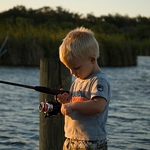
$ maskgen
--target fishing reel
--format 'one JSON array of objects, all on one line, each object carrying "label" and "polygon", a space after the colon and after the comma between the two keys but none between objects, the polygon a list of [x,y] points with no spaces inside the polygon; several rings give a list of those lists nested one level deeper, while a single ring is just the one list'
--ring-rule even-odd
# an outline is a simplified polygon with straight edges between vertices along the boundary
[{"label": "fishing reel", "polygon": [[39,106],[39,112],[44,112],[44,118],[55,116],[59,115],[60,113],[61,115],[61,104],[57,102],[53,102],[47,101],[49,102],[41,102]]}]

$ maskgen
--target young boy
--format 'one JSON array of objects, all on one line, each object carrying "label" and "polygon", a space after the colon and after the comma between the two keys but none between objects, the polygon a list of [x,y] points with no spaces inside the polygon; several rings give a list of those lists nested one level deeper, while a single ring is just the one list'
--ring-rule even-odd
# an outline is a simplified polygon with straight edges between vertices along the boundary
[{"label": "young boy", "polygon": [[92,31],[83,27],[81,27],[76,29],[69,32],[63,41],[59,49],[59,54],[61,62],[69,69],[71,74],[76,78],[72,84],[70,88],[70,94],[65,93],[57,95],[57,100],[62,104],[61,111],[65,118],[65,135],[66,139],[63,146],[63,150],[107,150],[107,144],[106,135],[107,137],[106,125],[108,113],[108,108],[110,100],[110,85],[109,80],[104,72],[100,68],[97,63],[97,59],[99,56],[99,46],[96,40]]}]

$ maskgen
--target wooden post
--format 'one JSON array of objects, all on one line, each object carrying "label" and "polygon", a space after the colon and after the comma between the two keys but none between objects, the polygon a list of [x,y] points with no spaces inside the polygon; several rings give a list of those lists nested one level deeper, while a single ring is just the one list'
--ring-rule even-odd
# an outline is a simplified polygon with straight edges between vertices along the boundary
[{"label": "wooden post", "polygon": [[[64,116],[60,115],[55,116],[57,117],[48,118],[44,118],[44,114],[42,113],[40,113],[40,117],[39,138],[39,150],[61,150],[63,145],[64,139]],[[69,90],[69,89],[71,82],[71,76],[67,68],[65,68],[61,63],[61,66],[59,60],[49,59],[41,59],[40,62],[40,85],[43,86],[49,87],[53,89],[60,89],[61,87],[65,89],[65,90]],[[45,101],[55,101],[55,96],[47,94],[41,93],[40,94],[40,102]],[[60,70],[61,67],[61,72]]]}]

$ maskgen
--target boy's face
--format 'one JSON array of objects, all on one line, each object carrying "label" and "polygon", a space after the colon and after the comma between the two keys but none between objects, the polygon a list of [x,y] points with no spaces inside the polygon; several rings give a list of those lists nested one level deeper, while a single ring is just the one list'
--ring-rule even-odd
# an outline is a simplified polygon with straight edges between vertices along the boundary
[{"label": "boy's face", "polygon": [[84,79],[90,75],[91,74],[95,72],[96,70],[97,72],[95,65],[96,67],[95,63],[96,65],[95,61],[96,63],[96,58],[92,56],[93,57],[85,58],[87,59],[78,58],[74,57],[71,61],[66,64],[65,64],[68,69],[69,69],[71,74],[75,77],[77,78]]}]

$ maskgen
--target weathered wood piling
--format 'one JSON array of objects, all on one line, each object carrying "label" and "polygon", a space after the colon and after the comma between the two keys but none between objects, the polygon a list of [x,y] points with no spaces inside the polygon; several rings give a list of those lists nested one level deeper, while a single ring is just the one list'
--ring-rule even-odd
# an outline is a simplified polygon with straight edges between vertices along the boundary
[{"label": "weathered wood piling", "polygon": [[[64,140],[64,116],[60,115],[58,115],[55,117],[48,118],[44,118],[44,114],[42,113],[40,113],[40,117],[39,138],[39,150],[61,150]],[[68,69],[59,62],[59,60],[49,59],[41,59],[40,62],[40,85],[43,86],[49,87],[53,89],[60,89],[61,87],[65,89],[65,90],[69,90],[69,89],[71,82],[71,76]],[[54,102],[55,100],[55,96],[53,95],[48,94],[40,93],[40,102],[45,101],[50,101]]]}]

